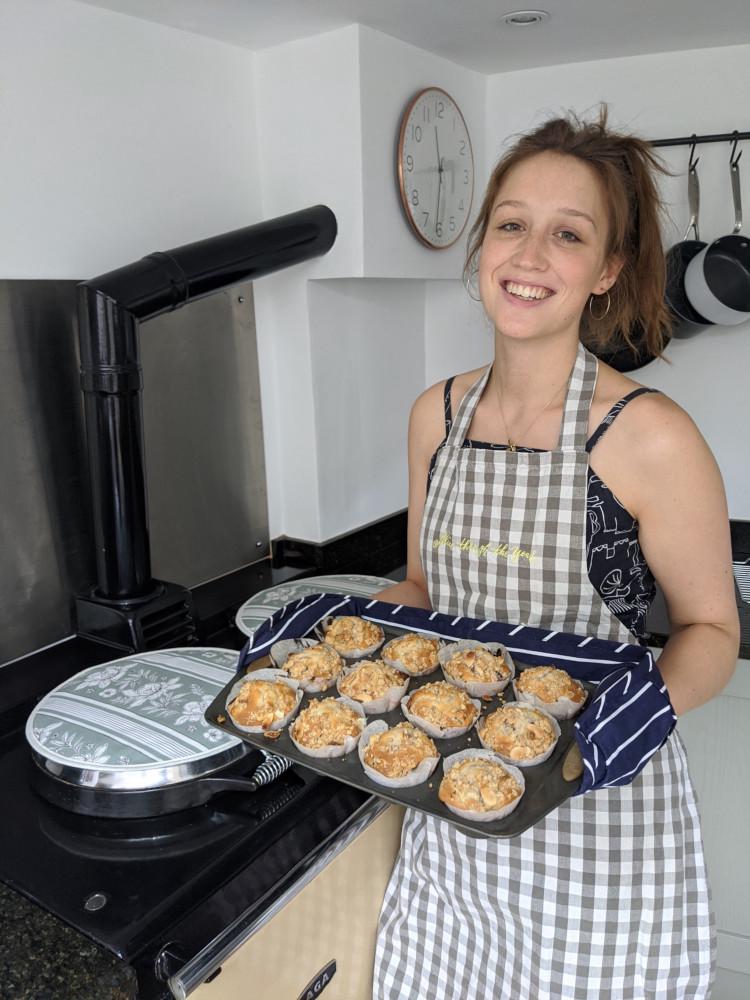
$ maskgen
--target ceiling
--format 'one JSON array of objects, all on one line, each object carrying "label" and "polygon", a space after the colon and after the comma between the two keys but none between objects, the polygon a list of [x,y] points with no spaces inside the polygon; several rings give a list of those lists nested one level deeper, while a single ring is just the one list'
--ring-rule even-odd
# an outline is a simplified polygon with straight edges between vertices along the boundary
[{"label": "ceiling", "polygon": [[[82,0],[88,4],[257,50],[358,22],[484,74],[550,65],[649,53],[750,43],[750,3],[746,0],[541,0],[514,4],[512,0]],[[505,12],[537,6],[551,14],[546,25],[510,29],[500,21]]]}]

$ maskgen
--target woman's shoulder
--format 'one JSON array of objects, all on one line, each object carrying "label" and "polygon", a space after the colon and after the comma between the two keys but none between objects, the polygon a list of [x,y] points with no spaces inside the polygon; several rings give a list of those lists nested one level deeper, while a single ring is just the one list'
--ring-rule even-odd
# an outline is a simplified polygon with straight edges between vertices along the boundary
[{"label": "woman's shoulder", "polygon": [[[431,454],[445,438],[445,392],[447,380],[443,379],[430,386],[418,396],[412,407],[410,422],[410,434],[413,441],[421,446],[420,450],[426,450]],[[455,413],[458,404],[468,390],[486,370],[486,366],[454,375],[451,380],[451,414]]]},{"label": "woman's shoulder", "polygon": [[[713,464],[714,459],[699,429],[687,411],[665,393],[659,391],[640,394],[625,406],[607,434],[608,444],[622,458],[626,458],[632,474],[642,479],[661,483],[675,474],[680,466],[690,466],[694,472]],[[607,373],[606,368],[596,393],[602,392],[600,407],[605,411],[639,388],[652,388],[610,369]]]}]

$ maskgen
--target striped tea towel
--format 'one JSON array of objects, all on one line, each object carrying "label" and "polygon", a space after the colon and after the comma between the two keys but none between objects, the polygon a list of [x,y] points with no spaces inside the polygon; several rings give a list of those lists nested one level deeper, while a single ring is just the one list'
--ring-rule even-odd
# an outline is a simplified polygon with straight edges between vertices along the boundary
[{"label": "striped tea towel", "polygon": [[622,643],[526,626],[443,614],[349,595],[318,594],[305,596],[277,610],[257,628],[240,653],[238,670],[267,653],[279,639],[304,637],[327,616],[356,615],[379,624],[436,635],[450,641],[463,638],[502,643],[520,662],[536,665],[553,663],[580,680],[598,685],[596,693],[575,724],[575,735],[583,757],[584,773],[579,793],[631,782],[673,730],[676,720],[664,683],[649,649],[634,643]]}]

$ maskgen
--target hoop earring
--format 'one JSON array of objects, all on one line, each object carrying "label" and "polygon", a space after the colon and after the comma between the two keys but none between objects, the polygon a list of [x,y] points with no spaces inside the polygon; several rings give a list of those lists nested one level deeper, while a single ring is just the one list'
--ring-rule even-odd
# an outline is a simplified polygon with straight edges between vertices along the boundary
[{"label": "hoop earring", "polygon": [[478,267],[472,265],[472,267],[468,274],[464,274],[463,279],[463,283],[468,296],[472,301],[481,302],[481,298],[478,287],[475,282],[475,280],[478,274]]},{"label": "hoop earring", "polygon": [[606,294],[607,300],[606,308],[602,315],[598,316],[595,315],[592,308],[592,304],[595,298],[593,294],[590,297],[588,304],[589,313],[595,321],[602,321],[609,313],[611,305],[611,298],[608,290],[603,294]]}]

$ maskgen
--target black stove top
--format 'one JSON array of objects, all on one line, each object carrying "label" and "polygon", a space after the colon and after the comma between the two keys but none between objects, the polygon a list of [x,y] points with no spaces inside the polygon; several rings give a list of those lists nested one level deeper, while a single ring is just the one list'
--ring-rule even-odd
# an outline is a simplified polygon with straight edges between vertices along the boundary
[{"label": "black stove top", "polygon": [[[227,792],[203,806],[153,819],[109,820],[73,814],[50,803],[33,791],[31,777],[34,766],[23,732],[23,723],[36,699],[68,675],[112,657],[112,649],[76,638],[40,653],[25,672],[2,670],[0,704],[10,707],[0,719],[0,785],[3,789],[4,814],[0,829],[0,880],[109,950],[137,970],[140,998],[155,1000],[170,996],[165,979],[238,917],[261,912],[295,880],[295,870],[304,866],[368,799],[367,795],[296,766],[254,794]],[[227,633],[233,645],[239,646],[241,637]],[[250,772],[260,758],[247,757]],[[32,692],[31,667],[39,689]],[[211,645],[230,645],[213,636]],[[15,706],[7,696],[14,688]]]}]

